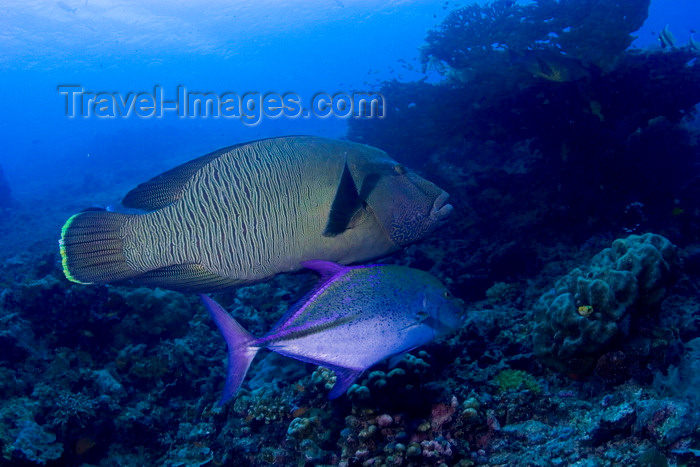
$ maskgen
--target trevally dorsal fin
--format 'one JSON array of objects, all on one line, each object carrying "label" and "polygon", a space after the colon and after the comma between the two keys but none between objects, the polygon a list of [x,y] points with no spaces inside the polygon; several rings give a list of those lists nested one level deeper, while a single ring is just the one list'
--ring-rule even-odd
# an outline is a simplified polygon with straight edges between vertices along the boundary
[{"label": "trevally dorsal fin", "polygon": [[329,261],[321,260],[310,260],[299,263],[304,267],[312,270],[318,273],[321,277],[321,282],[325,282],[329,278],[340,272],[344,271],[349,268],[346,266]]},{"label": "trevally dorsal fin", "polygon": [[364,204],[359,195],[357,187],[350,172],[347,162],[345,162],[336,193],[331,205],[329,215],[323,235],[327,237],[332,237],[342,233],[357,224],[361,219],[362,209]]},{"label": "trevally dorsal fin", "polygon": [[126,208],[142,209],[148,211],[160,209],[180,199],[185,185],[197,171],[212,161],[231,151],[234,147],[228,147],[190,161],[167,171],[139,185],[126,194],[121,203]]},{"label": "trevally dorsal fin", "polygon": [[326,287],[330,280],[338,274],[342,274],[352,268],[324,260],[311,260],[302,262],[299,264],[304,267],[315,271],[321,276],[320,280],[299,300],[289,308],[285,314],[279,319],[268,335],[278,333],[290,326],[312,300],[314,296],[318,294]]}]

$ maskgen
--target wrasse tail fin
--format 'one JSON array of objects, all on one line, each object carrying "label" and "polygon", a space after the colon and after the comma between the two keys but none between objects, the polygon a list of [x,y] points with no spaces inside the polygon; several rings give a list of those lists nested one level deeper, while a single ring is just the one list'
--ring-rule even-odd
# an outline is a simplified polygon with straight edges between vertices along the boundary
[{"label": "wrasse tail fin", "polygon": [[99,210],[89,210],[74,215],[67,220],[62,229],[59,242],[64,274],[71,281],[84,284],[113,282],[127,279],[139,274],[127,265],[123,250],[122,240],[120,236],[120,228],[130,215]]}]

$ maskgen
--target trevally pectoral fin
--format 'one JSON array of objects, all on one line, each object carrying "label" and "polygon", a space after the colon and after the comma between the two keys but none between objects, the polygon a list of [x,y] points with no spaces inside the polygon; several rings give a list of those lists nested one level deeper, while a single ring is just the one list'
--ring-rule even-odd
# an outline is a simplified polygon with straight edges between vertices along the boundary
[{"label": "trevally pectoral fin", "polygon": [[397,366],[403,359],[404,357],[412,351],[418,347],[415,346],[410,348],[409,348],[402,352],[391,356],[388,358],[388,362],[389,368],[393,368]]},{"label": "trevally pectoral fin", "polygon": [[388,362],[389,368],[393,368],[397,366],[403,359],[404,357],[408,352],[401,352],[403,353],[396,354],[389,357]]}]

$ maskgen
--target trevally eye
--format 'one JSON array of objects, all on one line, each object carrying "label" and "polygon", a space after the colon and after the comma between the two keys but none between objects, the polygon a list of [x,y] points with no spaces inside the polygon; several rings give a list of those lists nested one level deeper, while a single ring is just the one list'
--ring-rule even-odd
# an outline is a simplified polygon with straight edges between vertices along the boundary
[{"label": "trevally eye", "polygon": [[398,164],[393,167],[395,172],[399,175],[403,175],[406,174],[407,170],[406,169],[403,165],[399,164]]}]

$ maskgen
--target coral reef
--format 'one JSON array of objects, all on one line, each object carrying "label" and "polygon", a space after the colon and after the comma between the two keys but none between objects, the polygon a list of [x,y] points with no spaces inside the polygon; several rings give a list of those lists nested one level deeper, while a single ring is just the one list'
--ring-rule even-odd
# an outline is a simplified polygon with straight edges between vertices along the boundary
[{"label": "coral reef", "polygon": [[[431,33],[423,50],[424,59],[442,68],[445,77],[440,83],[386,81],[380,90],[390,104],[382,121],[352,121],[349,125],[348,138],[384,148],[401,161],[437,174],[436,180],[451,188],[453,199],[469,200],[457,213],[462,212],[487,235],[503,235],[504,243],[494,242],[490,248],[498,248],[517,239],[524,267],[533,268],[527,260],[527,238],[568,235],[586,241],[585,231],[612,229],[635,233],[673,226],[681,235],[692,236],[700,224],[700,175],[697,168],[697,133],[688,129],[700,100],[700,63],[688,47],[651,51],[627,49],[633,29],[645,19],[648,2],[534,2],[526,6],[506,1],[465,7],[451,12],[443,25]],[[551,79],[556,70],[566,78]],[[514,222],[502,223],[506,216]],[[506,277],[492,278],[510,282]]]},{"label": "coral reef", "polygon": [[650,1],[629,0],[604,5],[595,0],[578,0],[540,1],[523,5],[507,0],[498,0],[484,5],[474,4],[451,11],[438,28],[429,32],[421,52],[424,65],[431,64],[436,60],[457,71],[468,70],[472,74],[500,66],[508,68],[512,63],[513,54],[549,51],[603,68],[607,67],[621,53],[627,49],[634,39],[632,33],[640,28],[647,16]]},{"label": "coral reef", "polygon": [[506,369],[497,374],[495,378],[495,382],[498,386],[500,391],[506,392],[510,390],[516,390],[522,387],[536,394],[542,392],[534,377],[521,370]]},{"label": "coral reef", "polygon": [[535,321],[533,340],[534,351],[544,363],[563,372],[577,374],[589,372],[603,352],[612,348],[613,340],[623,334],[629,334],[630,321],[641,315],[652,313],[662,299],[671,278],[672,269],[677,267],[676,249],[666,238],[653,234],[646,234],[641,236],[635,235],[616,240],[611,246],[592,258],[589,266],[575,269],[559,280],[553,289],[542,296],[535,307]]},{"label": "coral reef", "polygon": [[[531,338],[534,315],[527,311],[540,302],[536,293],[565,267],[552,265],[526,286],[516,281],[497,286],[484,301],[475,303],[460,334],[403,357],[393,368],[383,363],[368,371],[342,398],[331,402],[326,399],[335,375],[322,367],[312,370],[273,355],[254,363],[250,378],[233,403],[218,407],[226,351],[194,298],[160,290],[78,286],[59,279],[57,263],[49,275],[4,291],[0,303],[3,351],[0,368],[5,399],[0,405],[1,465],[81,464],[94,465],[406,465],[520,465],[527,462],[577,465],[594,456],[604,463],[631,463],[648,458],[688,461],[696,453],[697,402],[689,385],[697,358],[697,339],[677,347],[678,325],[695,282],[674,261],[674,248],[660,237],[649,235],[616,241],[610,249],[596,255],[590,253],[604,241],[598,239],[579,251],[592,256],[590,270],[624,271],[636,278],[638,300],[665,314],[645,313],[654,334],[630,333],[624,353],[633,357],[632,348],[641,347],[648,354],[666,354],[667,360],[640,359],[644,365],[656,365],[662,375],[646,383],[638,379],[628,357],[620,359],[610,348],[598,358],[599,369],[588,379],[572,381],[542,367],[533,353]],[[237,316],[262,329],[270,326],[280,312],[294,300],[289,292],[307,282],[307,276],[287,276],[222,297]],[[450,272],[458,260],[434,255],[434,245],[424,245],[398,261],[438,265]],[[664,280],[675,268],[678,279],[668,300],[659,305]],[[624,365],[626,378],[615,380],[620,365]],[[683,336],[696,336],[697,329],[688,327]],[[260,298],[272,293],[279,298],[267,301]]]},{"label": "coral reef", "polygon": [[[385,82],[381,90],[390,104],[383,120],[352,120],[348,137],[383,148],[401,161],[426,172],[449,192],[456,209],[451,222],[422,242],[381,261],[429,270],[467,303],[464,327],[452,337],[369,369],[343,397],[328,402],[327,395],[336,380],[333,371],[271,356],[257,358],[235,401],[219,407],[227,350],[196,297],[155,289],[76,285],[63,278],[54,243],[7,253],[0,272],[0,466],[69,465],[112,467],[127,465],[203,466],[320,465],[484,466],[491,465],[696,465],[700,456],[698,380],[700,356],[700,155],[695,107],[700,100],[700,65],[688,48],[644,51],[626,49],[631,33],[646,13],[648,1],[592,2],[541,0],[526,6],[503,1],[457,9],[429,36],[422,52],[426,64],[445,74],[440,84]],[[215,298],[253,334],[262,336],[316,279],[312,274],[283,275]],[[28,237],[40,207],[6,209],[15,228]]]},{"label": "coral reef", "polygon": [[32,421],[26,420],[19,422],[18,430],[15,440],[11,447],[12,451],[12,457],[19,459],[25,459],[40,464],[45,464],[50,461],[60,458],[63,453],[63,447],[61,443],[56,442],[56,436],[49,432],[45,431],[43,427]]}]

